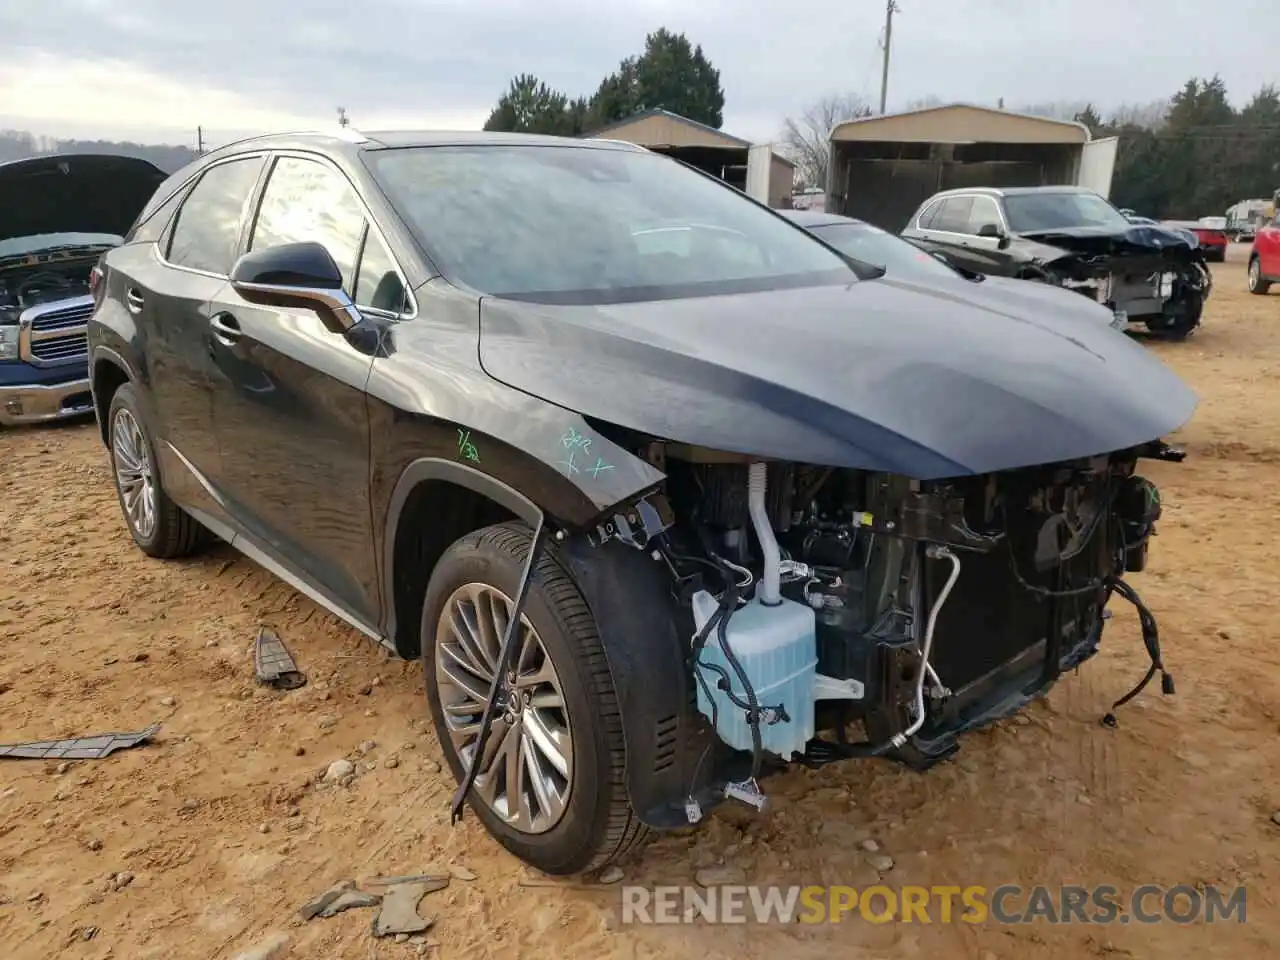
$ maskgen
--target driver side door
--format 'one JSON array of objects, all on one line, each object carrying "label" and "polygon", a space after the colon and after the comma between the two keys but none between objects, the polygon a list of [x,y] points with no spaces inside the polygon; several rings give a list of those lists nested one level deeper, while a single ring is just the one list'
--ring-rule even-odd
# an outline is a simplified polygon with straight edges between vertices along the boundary
[{"label": "driver side door", "polygon": [[[316,307],[266,306],[243,299],[228,281],[212,303],[213,413],[229,509],[239,525],[281,573],[327,599],[329,608],[368,633],[381,619],[369,500],[369,424],[365,394],[373,357],[354,345],[365,340],[353,331],[345,332]],[[348,295],[354,293],[369,215],[343,172],[316,156],[281,154],[274,157],[244,244],[250,252],[302,240],[322,243],[339,266]]]}]

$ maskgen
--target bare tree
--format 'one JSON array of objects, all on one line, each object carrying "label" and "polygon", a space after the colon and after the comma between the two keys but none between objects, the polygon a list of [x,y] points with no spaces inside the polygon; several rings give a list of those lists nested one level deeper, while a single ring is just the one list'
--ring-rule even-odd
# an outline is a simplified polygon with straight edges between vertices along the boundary
[{"label": "bare tree", "polygon": [[800,181],[809,186],[826,188],[830,156],[830,139],[833,129],[842,122],[871,115],[870,107],[862,96],[852,93],[829,95],[811,103],[797,117],[785,119],[780,139],[790,157],[797,165]]}]

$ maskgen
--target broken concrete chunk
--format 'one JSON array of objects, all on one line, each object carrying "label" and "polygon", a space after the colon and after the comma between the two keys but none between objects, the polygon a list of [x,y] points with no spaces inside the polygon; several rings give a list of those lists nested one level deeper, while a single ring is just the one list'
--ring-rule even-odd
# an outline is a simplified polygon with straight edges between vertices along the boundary
[{"label": "broken concrete chunk", "polygon": [[449,867],[450,874],[455,878],[466,882],[470,882],[477,879],[477,875],[465,866],[456,864]]},{"label": "broken concrete chunk", "polygon": [[349,761],[345,759],[339,759],[332,762],[327,769],[323,779],[327,782],[336,782],[354,774],[355,769],[353,764]]},{"label": "broken concrete chunk", "polygon": [[372,934],[376,939],[403,933],[410,935],[425,932],[434,924],[434,918],[424,918],[419,915],[417,909],[419,903],[429,891],[441,889],[447,884],[447,879],[443,885],[431,882],[415,883],[401,883],[391,886],[383,896],[381,908],[373,921]]}]

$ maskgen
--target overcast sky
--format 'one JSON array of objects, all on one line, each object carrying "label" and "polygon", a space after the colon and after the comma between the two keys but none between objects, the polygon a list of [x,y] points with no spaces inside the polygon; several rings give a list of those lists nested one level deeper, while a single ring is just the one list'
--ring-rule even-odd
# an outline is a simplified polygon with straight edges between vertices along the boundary
[{"label": "overcast sky", "polygon": [[[641,50],[645,33],[662,26],[688,34],[720,69],[726,96],[725,131],[756,141],[773,139],[783,118],[824,93],[855,91],[878,103],[884,0],[814,0],[790,4],[767,0],[263,0],[55,0],[31,3],[0,4],[0,125],[46,134],[194,143],[197,124],[214,143],[246,132],[332,123],[341,104],[357,127],[477,128],[514,73],[528,71],[571,94],[588,94],[621,58]],[[922,97],[1017,104],[1086,99],[1105,106],[1167,97],[1190,75],[1221,73],[1237,103],[1280,74],[1276,0],[899,0],[901,13],[895,17],[889,91],[890,110]]]}]

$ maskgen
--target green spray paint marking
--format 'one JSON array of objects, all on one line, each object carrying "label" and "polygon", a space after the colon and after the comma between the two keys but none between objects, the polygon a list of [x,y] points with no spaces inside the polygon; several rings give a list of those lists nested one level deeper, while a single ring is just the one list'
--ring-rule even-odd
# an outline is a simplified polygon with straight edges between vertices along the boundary
[{"label": "green spray paint marking", "polygon": [[[584,462],[589,462],[592,439],[571,427],[560,438],[565,457],[556,463],[565,469],[566,475],[571,476],[581,472],[584,468],[577,458],[582,457]],[[614,468],[607,463],[597,455],[595,465],[584,467],[594,480],[603,472]]]},{"label": "green spray paint marking", "polygon": [[470,431],[465,431],[462,429],[458,429],[458,453],[460,457],[479,464],[480,460],[477,448],[470,438]]}]

